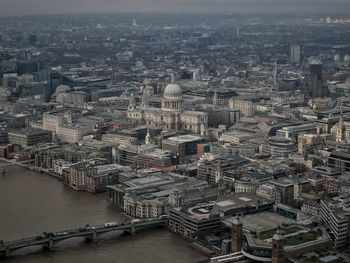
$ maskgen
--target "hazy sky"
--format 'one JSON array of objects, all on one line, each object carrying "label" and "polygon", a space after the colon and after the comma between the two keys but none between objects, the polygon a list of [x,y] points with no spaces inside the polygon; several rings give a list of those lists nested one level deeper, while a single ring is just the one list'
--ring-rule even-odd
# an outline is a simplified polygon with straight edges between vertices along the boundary
[{"label": "hazy sky", "polygon": [[259,12],[279,12],[298,13],[305,12],[334,14],[339,13],[345,14],[350,11],[350,0],[0,0],[0,15],[20,15],[37,14],[60,13],[97,13],[106,12],[110,13],[117,12],[214,12]]}]

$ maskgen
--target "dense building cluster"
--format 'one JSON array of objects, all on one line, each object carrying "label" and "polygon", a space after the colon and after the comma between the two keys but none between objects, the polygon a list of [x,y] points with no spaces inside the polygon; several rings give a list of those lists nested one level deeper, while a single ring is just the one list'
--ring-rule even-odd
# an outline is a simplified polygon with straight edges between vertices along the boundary
[{"label": "dense building cluster", "polygon": [[330,259],[349,262],[350,228],[350,30],[347,22],[320,18],[268,17],[198,15],[178,21],[175,15],[153,21],[154,17],[131,18],[125,14],[113,19],[102,16],[82,16],[63,23],[67,18],[58,16],[44,24],[39,17],[23,17],[25,27],[20,29],[14,19],[0,19],[0,158],[26,163],[28,168],[50,174],[74,190],[95,193],[105,192],[106,200],[122,210],[125,215],[139,219],[167,217],[170,230],[206,249],[213,255],[210,262],[339,262]]}]

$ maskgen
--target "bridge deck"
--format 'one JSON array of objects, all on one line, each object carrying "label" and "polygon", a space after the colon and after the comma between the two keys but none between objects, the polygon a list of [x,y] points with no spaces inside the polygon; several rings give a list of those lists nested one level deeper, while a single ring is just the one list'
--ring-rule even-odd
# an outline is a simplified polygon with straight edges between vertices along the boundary
[{"label": "bridge deck", "polygon": [[165,224],[166,220],[162,219],[155,219],[153,220],[147,220],[133,223],[123,224],[119,224],[115,226],[110,226],[100,225],[96,226],[86,227],[75,229],[65,230],[53,233],[51,237],[47,235],[48,236],[38,235],[38,236],[21,239],[7,242],[4,242],[0,247],[0,252],[4,252],[8,249],[13,250],[25,247],[39,245],[43,245],[47,244],[51,239],[55,242],[67,239],[77,237],[86,237],[91,236],[95,233],[97,234],[101,234],[114,231],[123,230],[131,230],[133,226],[137,229],[144,227],[156,226]]}]

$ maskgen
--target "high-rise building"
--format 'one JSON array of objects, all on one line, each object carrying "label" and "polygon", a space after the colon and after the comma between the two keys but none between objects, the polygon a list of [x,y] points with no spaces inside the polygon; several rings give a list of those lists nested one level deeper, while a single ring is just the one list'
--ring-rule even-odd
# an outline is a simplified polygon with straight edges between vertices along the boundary
[{"label": "high-rise building", "polygon": [[30,35],[29,38],[29,44],[31,45],[35,45],[37,41],[37,35]]},{"label": "high-rise building", "polygon": [[309,68],[309,72],[306,74],[305,79],[305,85],[307,93],[311,98],[318,98],[327,97],[329,92],[327,87],[325,86],[323,81],[322,66],[321,62],[315,61],[314,61],[310,63]]},{"label": "high-rise building", "polygon": [[300,64],[301,60],[301,49],[300,45],[291,45],[290,54],[290,59],[292,63],[296,64]]}]

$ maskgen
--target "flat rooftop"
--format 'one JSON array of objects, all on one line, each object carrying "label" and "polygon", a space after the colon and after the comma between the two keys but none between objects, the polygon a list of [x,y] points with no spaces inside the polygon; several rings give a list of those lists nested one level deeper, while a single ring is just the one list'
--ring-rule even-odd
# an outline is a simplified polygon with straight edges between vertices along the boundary
[{"label": "flat rooftop", "polygon": [[271,201],[257,195],[249,193],[233,193],[233,194],[222,196],[219,197],[215,204],[213,209],[213,213],[218,213],[221,211],[227,211],[243,207],[261,205],[270,203]]},{"label": "flat rooftop", "polygon": [[174,142],[182,143],[187,142],[198,141],[202,139],[200,136],[192,135],[178,135],[180,136],[175,136],[167,138],[167,140]]},{"label": "flat rooftop", "polygon": [[295,220],[284,217],[278,214],[273,213],[269,212],[260,212],[262,213],[244,215],[241,219],[244,225],[244,228],[249,231],[254,231],[258,233],[259,232],[271,229],[273,229],[277,228],[283,224],[281,223],[286,223],[291,224],[295,223]]}]

